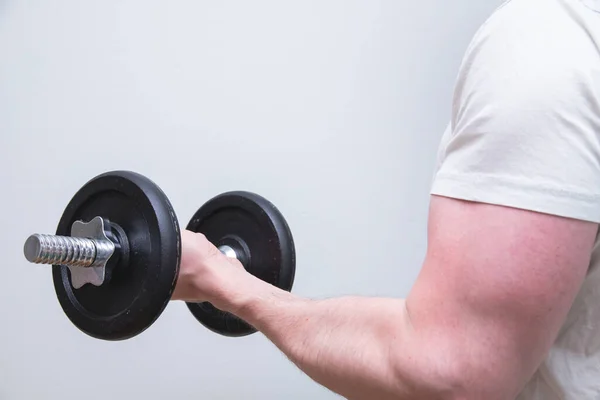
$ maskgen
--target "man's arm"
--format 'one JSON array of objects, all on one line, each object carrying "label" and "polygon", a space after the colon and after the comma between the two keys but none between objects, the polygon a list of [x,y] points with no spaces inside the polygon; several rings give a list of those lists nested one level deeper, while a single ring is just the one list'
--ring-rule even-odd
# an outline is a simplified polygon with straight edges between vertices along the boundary
[{"label": "man's arm", "polygon": [[217,308],[234,313],[260,330],[303,371],[317,382],[350,399],[512,399],[540,363],[554,340],[586,273],[597,229],[596,224],[516,209],[461,201],[433,196],[430,211],[428,252],[421,272],[407,300],[351,297],[325,300],[308,300],[280,290],[253,277],[241,269],[236,262],[225,258],[200,235],[188,233],[184,234],[182,270],[174,298],[197,301],[211,301]]}]

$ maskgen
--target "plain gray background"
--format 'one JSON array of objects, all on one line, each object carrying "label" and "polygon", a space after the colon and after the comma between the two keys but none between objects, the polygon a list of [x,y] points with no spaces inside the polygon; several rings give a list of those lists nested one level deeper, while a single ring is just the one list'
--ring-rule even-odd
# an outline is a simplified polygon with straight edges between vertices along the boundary
[{"label": "plain gray background", "polygon": [[98,341],[81,334],[67,319],[56,301],[49,267],[27,264],[21,252],[25,237],[34,232],[52,233],[70,197],[90,178],[107,170],[128,169],[147,175],[169,195],[183,227],[201,203],[226,190],[252,190],[272,200],[286,216],[295,236],[298,258],[295,293],[316,298],[347,294],[405,296],[417,274],[425,251],[428,193],[438,142],[450,116],[453,85],[461,58],[473,34],[501,0],[277,1],[0,1],[1,248],[3,261],[0,287],[0,400],[40,399],[332,399],[337,397],[306,378],[260,334],[241,339],[220,338],[197,323],[182,303],[171,303],[156,324],[135,339],[116,343]]}]

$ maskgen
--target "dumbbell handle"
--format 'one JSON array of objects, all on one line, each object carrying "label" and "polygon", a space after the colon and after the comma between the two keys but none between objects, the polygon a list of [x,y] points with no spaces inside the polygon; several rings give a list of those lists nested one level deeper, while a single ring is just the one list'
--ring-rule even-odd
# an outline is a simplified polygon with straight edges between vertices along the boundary
[{"label": "dumbbell handle", "polygon": [[[29,262],[37,264],[63,265],[77,267],[89,267],[100,262],[106,262],[114,250],[114,243],[108,240],[40,234],[34,234],[27,239],[24,246],[24,253],[25,257]],[[224,245],[219,247],[220,251],[229,258],[238,258],[235,250],[229,246]]]},{"label": "dumbbell handle", "polygon": [[26,241],[24,247],[24,254],[26,259],[31,263],[42,264],[61,265],[77,267],[89,267],[93,265],[107,261],[113,253],[115,248],[114,243],[108,240],[63,236],[40,234],[32,234]]}]

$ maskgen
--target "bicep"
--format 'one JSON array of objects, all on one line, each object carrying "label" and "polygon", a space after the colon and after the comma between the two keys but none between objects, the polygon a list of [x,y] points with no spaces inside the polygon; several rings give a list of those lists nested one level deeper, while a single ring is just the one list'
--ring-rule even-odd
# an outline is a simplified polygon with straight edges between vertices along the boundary
[{"label": "bicep", "polygon": [[481,395],[498,394],[500,388],[515,393],[536,369],[551,346],[586,275],[598,226],[593,223],[511,208],[433,196],[429,218],[428,249],[424,266],[406,302],[415,336],[425,348],[434,346],[437,354],[432,355],[439,367],[453,370],[462,375],[460,379],[461,384],[479,390]]}]

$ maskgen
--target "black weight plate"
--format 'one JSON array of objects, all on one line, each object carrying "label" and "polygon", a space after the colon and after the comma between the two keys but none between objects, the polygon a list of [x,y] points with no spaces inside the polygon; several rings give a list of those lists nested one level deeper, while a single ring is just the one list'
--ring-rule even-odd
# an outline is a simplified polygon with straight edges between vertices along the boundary
[{"label": "black weight plate", "polygon": [[58,225],[56,234],[70,236],[72,223],[78,220],[88,221],[98,215],[121,227],[129,241],[129,258],[127,264],[121,263],[115,266],[109,281],[99,287],[88,284],[76,290],[71,286],[69,269],[63,266],[53,266],[53,280],[59,302],[69,319],[82,331],[95,338],[107,340],[124,340],[140,334],[158,318],[169,302],[178,277],[181,252],[180,232],[177,219],[169,200],[158,186],[144,176],[129,171],[116,171],[100,175],[87,182],[74,196],[66,208]]},{"label": "black weight plate", "polygon": [[[214,246],[229,245],[235,248],[238,252],[245,247],[242,263],[247,271],[258,278],[286,291],[292,290],[295,273],[295,248],[292,235],[287,223],[280,211],[270,202],[257,194],[239,191],[222,194],[210,200],[199,209],[189,222],[187,230],[203,233]],[[236,316],[219,310],[210,304],[211,303],[187,303],[188,308],[199,322],[209,329],[225,336],[238,337],[255,333],[256,329]],[[234,246],[241,242],[241,246]]]}]

